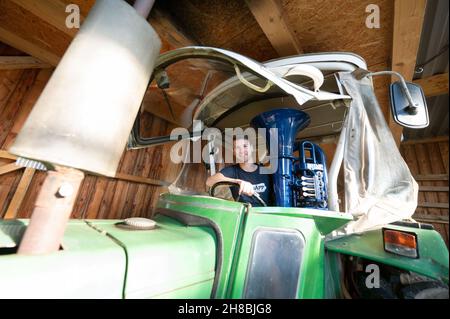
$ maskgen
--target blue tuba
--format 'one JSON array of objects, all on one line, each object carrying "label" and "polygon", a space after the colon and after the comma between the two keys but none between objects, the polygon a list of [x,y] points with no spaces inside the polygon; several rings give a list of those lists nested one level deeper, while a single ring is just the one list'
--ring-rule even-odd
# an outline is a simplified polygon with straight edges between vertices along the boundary
[{"label": "blue tuba", "polygon": [[[296,142],[296,137],[299,131],[307,127],[310,123],[310,118],[307,113],[294,109],[285,108],[283,109],[277,109],[265,112],[255,117],[251,120],[250,124],[254,129],[262,128],[266,128],[266,140],[267,148],[270,149],[270,143],[274,142],[278,144],[278,166],[277,171],[273,174],[273,178],[276,206],[285,207],[304,207],[318,209],[327,209],[327,182],[326,159],[324,154],[318,145],[308,141]],[[278,135],[274,135],[272,129],[277,128]]]}]

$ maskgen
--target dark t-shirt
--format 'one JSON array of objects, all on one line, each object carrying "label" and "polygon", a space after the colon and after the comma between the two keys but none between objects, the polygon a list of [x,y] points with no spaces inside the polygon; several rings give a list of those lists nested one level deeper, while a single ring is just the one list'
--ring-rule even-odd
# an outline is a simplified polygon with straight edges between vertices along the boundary
[{"label": "dark t-shirt", "polygon": [[[222,169],[220,172],[226,177],[246,181],[252,184],[254,189],[264,201],[268,205],[270,205],[271,201],[272,188],[271,177],[269,174],[259,174],[259,167],[253,172],[248,172],[243,170],[239,165],[240,164],[236,164]],[[253,206],[263,206],[260,201],[253,196],[249,196],[242,194],[239,196],[239,188],[238,186],[230,186],[230,188],[232,195],[235,201],[239,197],[239,201],[240,202],[250,203]]]}]

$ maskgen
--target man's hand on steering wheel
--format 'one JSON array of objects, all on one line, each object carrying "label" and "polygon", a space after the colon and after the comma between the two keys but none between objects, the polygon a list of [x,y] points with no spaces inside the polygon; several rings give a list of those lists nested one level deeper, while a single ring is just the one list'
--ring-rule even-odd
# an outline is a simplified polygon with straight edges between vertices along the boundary
[{"label": "man's hand on steering wheel", "polygon": [[209,191],[209,195],[214,197],[215,195],[215,189],[220,185],[234,185],[239,186],[239,195],[237,199],[235,199],[235,201],[239,201],[240,195],[242,194],[255,197],[262,205],[263,206],[267,206],[267,205],[257,192],[254,191],[253,186],[251,183],[241,180],[235,180],[231,181],[226,181],[218,182],[211,186],[211,187]]},{"label": "man's hand on steering wheel", "polygon": [[249,196],[253,196],[255,193],[254,189],[252,184],[246,181],[242,180],[236,180],[236,181],[239,185],[239,195],[243,194]]}]

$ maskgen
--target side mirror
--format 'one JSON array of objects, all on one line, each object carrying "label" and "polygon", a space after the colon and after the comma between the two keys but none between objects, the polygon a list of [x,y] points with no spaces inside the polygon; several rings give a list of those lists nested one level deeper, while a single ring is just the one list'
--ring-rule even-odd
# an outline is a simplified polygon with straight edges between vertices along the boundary
[{"label": "side mirror", "polygon": [[398,81],[390,85],[390,99],[391,109],[394,119],[399,125],[414,129],[426,128],[429,124],[429,119],[425,95],[424,94],[422,89],[419,85],[409,82]]}]

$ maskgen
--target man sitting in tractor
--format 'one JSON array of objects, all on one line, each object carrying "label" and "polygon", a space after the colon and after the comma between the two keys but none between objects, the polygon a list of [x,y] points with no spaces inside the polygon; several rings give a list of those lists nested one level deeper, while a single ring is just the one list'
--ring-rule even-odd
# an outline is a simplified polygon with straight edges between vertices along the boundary
[{"label": "man sitting in tractor", "polygon": [[263,206],[263,203],[256,197],[260,197],[269,206],[272,189],[271,175],[267,174],[260,174],[259,167],[254,161],[254,148],[252,144],[246,136],[237,136],[233,143],[233,151],[237,164],[232,165],[224,168],[218,173],[208,178],[206,182],[207,187],[211,187],[215,184],[221,182],[228,182],[238,184],[235,186],[230,186],[231,193],[235,200],[240,202],[249,203],[253,206]]}]

